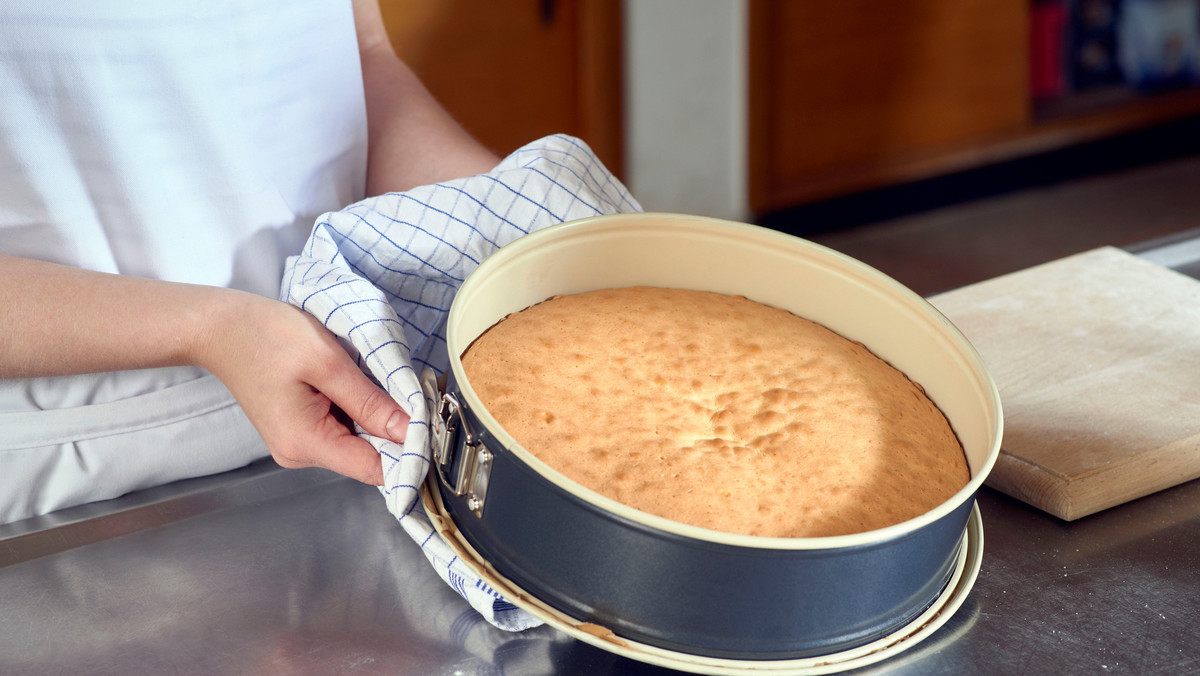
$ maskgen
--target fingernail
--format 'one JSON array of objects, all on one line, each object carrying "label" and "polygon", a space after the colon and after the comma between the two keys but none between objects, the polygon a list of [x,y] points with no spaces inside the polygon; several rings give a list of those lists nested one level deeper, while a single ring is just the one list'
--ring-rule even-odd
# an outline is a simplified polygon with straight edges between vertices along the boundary
[{"label": "fingernail", "polygon": [[407,428],[408,416],[401,411],[395,411],[389,419],[386,425],[386,429],[390,438],[394,441],[401,442],[405,439]]}]

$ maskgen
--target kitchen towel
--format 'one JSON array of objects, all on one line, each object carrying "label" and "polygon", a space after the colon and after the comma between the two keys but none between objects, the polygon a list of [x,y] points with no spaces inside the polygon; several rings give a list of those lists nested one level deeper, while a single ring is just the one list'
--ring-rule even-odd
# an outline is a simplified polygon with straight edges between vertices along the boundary
[{"label": "kitchen towel", "polygon": [[485,258],[505,244],[535,230],[567,221],[598,215],[642,210],[635,200],[580,139],[557,134],[535,141],[513,152],[488,173],[373,197],[320,217],[301,254],[288,260],[281,292],[282,298],[319,318],[339,339],[360,366],[386,389],[412,417],[403,446],[357,431],[381,453],[384,475],[383,495],[388,508],[445,580],[493,625],[512,632],[538,625],[540,621],[512,605],[471,572],[436,533],[419,505],[419,488],[430,468],[430,415],[433,405],[422,393],[418,375],[427,366],[442,374],[448,369],[444,324],[456,291],[469,273]]}]

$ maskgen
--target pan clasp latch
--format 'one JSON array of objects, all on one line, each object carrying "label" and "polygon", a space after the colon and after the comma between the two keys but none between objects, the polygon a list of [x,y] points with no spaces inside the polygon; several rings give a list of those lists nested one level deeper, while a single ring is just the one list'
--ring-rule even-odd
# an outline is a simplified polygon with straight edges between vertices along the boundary
[{"label": "pan clasp latch", "polygon": [[[431,439],[435,465],[440,481],[457,497],[466,496],[467,505],[477,516],[481,516],[489,481],[493,455],[470,425],[466,413],[467,409],[454,392],[441,393],[431,372],[422,373],[422,384],[428,400],[437,403],[437,409],[431,417],[432,429]],[[460,444],[458,438],[461,433],[462,439]]]}]

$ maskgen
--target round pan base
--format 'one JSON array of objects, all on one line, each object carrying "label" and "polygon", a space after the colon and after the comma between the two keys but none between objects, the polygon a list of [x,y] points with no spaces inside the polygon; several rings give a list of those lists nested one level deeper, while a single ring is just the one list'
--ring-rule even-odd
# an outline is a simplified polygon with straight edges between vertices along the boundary
[{"label": "round pan base", "polygon": [[983,527],[978,505],[974,505],[959,546],[957,560],[952,575],[943,591],[925,611],[892,634],[860,646],[820,656],[780,660],[737,660],[708,657],[667,650],[624,639],[606,628],[590,623],[582,623],[539,601],[496,572],[467,542],[447,513],[436,485],[427,483],[422,490],[422,503],[436,530],[440,532],[464,563],[509,601],[549,625],[576,639],[621,656],[647,663],[693,673],[723,675],[751,673],[784,676],[837,673],[863,667],[892,657],[910,649],[937,631],[962,605],[974,584],[981,566],[983,547]]}]

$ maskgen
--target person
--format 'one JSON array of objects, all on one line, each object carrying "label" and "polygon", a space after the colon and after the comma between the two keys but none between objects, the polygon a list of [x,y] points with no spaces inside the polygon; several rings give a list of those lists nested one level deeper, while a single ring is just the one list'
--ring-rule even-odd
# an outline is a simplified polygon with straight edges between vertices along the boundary
[{"label": "person", "polygon": [[25,0],[12,0],[0,10],[0,146],[0,520],[11,521],[181,478],[234,468],[269,453],[283,468],[323,467],[374,486],[382,482],[379,454],[354,432],[354,422],[373,435],[402,442],[408,420],[405,411],[361,371],[354,358],[315,317],[276,299],[285,257],[297,251],[317,216],[365,197],[489,171],[499,159],[454,121],[392,50],[376,0],[315,0],[217,4],[199,1],[72,3],[71,9]]}]

